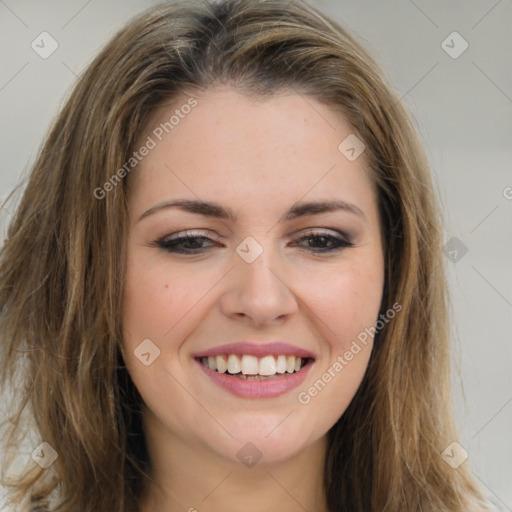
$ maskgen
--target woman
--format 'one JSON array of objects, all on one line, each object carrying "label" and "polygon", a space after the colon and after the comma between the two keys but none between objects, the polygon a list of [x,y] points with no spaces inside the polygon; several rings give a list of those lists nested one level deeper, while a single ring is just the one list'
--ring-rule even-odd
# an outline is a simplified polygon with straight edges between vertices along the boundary
[{"label": "woman", "polygon": [[404,109],[374,61],[345,30],[313,8],[294,1],[229,0],[215,3],[164,3],[135,18],[114,37],[84,73],[56,121],[35,164],[2,250],[0,283],[2,382],[12,384],[20,399],[4,440],[13,458],[21,448],[22,417],[32,417],[41,442],[34,447],[26,474],[11,481],[13,503],[25,510],[120,511],[436,511],[488,510],[461,453],[451,416],[448,331],[441,226],[426,159]]}]

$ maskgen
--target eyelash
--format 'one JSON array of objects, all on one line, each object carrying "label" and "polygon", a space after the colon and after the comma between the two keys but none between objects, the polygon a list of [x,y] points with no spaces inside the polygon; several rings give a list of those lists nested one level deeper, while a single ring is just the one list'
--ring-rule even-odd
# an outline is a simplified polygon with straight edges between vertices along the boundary
[{"label": "eyelash", "polygon": [[[190,234],[191,232],[187,231],[185,236],[182,236],[173,238],[165,237],[155,241],[155,245],[171,253],[194,255],[203,253],[206,248],[178,249],[176,247],[191,240],[200,240],[198,239],[208,240],[215,243],[210,237],[197,234]],[[333,247],[321,249],[310,249],[315,254],[326,253],[330,253],[341,250],[348,247],[353,247],[354,244],[343,238],[334,236],[323,232],[312,231],[308,232],[298,239],[299,242],[307,239],[324,238],[336,244]]]}]

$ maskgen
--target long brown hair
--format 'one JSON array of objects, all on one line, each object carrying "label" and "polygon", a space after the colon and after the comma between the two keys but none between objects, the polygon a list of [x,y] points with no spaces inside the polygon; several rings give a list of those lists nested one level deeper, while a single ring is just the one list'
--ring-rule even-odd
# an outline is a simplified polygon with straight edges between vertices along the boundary
[{"label": "long brown hair", "polygon": [[377,190],[385,249],[385,285],[381,313],[398,302],[403,310],[378,333],[366,375],[350,406],[328,433],[329,443],[325,469],[325,490],[330,511],[466,511],[470,502],[481,503],[483,499],[466,463],[454,470],[442,459],[442,451],[457,438],[451,415],[447,298],[442,251],[442,229],[427,162],[405,109],[368,52],[337,23],[300,1],[227,0],[214,3],[195,1],[163,3],[139,15],[116,34],[84,72],[53,125],[32,170],[0,254],[0,328],[1,386],[17,396],[4,439],[6,472],[9,459],[23,448],[23,432],[35,432],[59,454],[48,470],[30,460],[25,475],[3,482],[10,487],[15,504],[44,504],[55,495],[56,510],[87,512],[136,512],[145,487],[148,459],[140,418],[141,399],[124,367],[121,351],[122,327],[121,303],[125,265],[128,172],[113,183],[112,179],[129,159],[154,110],[185,92],[228,83],[240,93],[256,98],[290,89],[319,101],[344,115],[365,145],[371,175]]}]

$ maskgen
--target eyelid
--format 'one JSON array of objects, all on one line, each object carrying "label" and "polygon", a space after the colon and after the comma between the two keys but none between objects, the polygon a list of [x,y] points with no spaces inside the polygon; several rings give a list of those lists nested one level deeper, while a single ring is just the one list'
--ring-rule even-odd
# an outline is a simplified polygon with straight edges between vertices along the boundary
[{"label": "eyelid", "polygon": [[186,229],[188,230],[183,230],[161,238],[161,240],[171,240],[178,239],[184,237],[202,237],[211,238],[211,232],[206,230]]},{"label": "eyelid", "polygon": [[347,232],[332,228],[308,228],[305,230],[299,230],[291,236],[309,236],[307,235],[320,236],[324,235],[333,236],[339,236],[345,239],[348,243],[353,238]]},{"label": "eyelid", "polygon": [[[326,235],[337,236],[341,236],[345,241],[350,242],[352,238],[347,232],[331,228],[327,228],[308,228],[296,231],[289,236],[292,238],[299,236],[303,237],[308,235],[319,236]],[[161,240],[172,240],[184,237],[201,237],[212,238],[212,234],[210,230],[194,229],[185,229],[187,230],[182,230],[167,236],[162,237]]]},{"label": "eyelid", "polygon": [[[290,235],[291,240],[291,246],[296,247],[313,255],[334,256],[344,249],[354,247],[353,238],[345,233],[336,229],[320,228],[309,228],[304,231]],[[197,256],[209,253],[214,246],[222,245],[209,235],[209,231],[188,229],[180,231],[154,241],[153,247],[158,247],[172,254],[186,256]],[[313,238],[323,238],[329,240],[335,246],[324,248],[308,248],[301,247],[301,242]],[[199,240],[201,239],[210,246],[205,247],[179,248],[180,245],[186,243],[190,240]]]}]

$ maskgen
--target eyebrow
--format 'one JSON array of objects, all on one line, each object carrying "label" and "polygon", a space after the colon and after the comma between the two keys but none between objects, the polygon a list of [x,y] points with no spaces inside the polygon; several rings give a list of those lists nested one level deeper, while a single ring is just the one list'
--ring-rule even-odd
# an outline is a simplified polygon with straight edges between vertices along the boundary
[{"label": "eyebrow", "polygon": [[[233,209],[226,207],[214,202],[208,201],[185,199],[177,199],[175,200],[165,201],[158,203],[143,213],[136,222],[165,209],[172,208],[177,208],[190,213],[236,222],[237,218],[237,214]],[[341,210],[354,214],[366,220],[366,217],[362,210],[355,205],[338,199],[333,200],[302,202],[296,203],[286,212],[282,216],[279,220],[279,222],[292,220],[304,216],[319,214]]]}]

